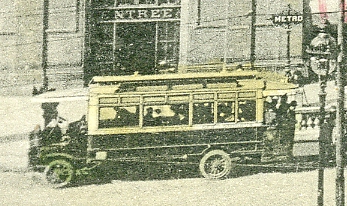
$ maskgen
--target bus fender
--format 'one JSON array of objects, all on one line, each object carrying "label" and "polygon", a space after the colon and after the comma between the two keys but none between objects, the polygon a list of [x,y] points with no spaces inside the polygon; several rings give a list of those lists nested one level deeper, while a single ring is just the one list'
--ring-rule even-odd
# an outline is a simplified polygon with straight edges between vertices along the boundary
[{"label": "bus fender", "polygon": [[219,149],[220,148],[213,147],[209,144],[208,143],[207,148],[204,149],[201,153],[201,155],[204,155],[210,151],[215,149]]},{"label": "bus fender", "polygon": [[61,159],[66,160],[72,163],[74,162],[73,160],[75,159],[74,156],[64,153],[51,153],[53,154],[48,154],[43,156],[42,159],[42,161],[45,165],[50,163],[51,162],[55,160],[57,160]]},{"label": "bus fender", "polygon": [[213,150],[221,150],[229,154],[229,149],[227,147],[220,145],[213,145],[209,144],[208,143],[207,148],[206,148],[199,154],[203,156],[204,155]]}]

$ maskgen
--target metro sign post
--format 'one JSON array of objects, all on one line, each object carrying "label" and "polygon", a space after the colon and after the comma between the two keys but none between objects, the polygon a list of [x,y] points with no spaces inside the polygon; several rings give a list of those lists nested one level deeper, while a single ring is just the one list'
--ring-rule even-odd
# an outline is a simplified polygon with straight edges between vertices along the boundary
[{"label": "metro sign post", "polygon": [[298,24],[302,23],[303,19],[303,15],[301,14],[300,14],[292,9],[290,4],[288,4],[288,8],[280,13],[280,14],[273,15],[271,19],[272,19],[274,25],[280,26],[284,26],[287,30],[287,66],[289,70],[290,68],[291,63],[290,52],[290,39],[291,29],[293,24]]}]

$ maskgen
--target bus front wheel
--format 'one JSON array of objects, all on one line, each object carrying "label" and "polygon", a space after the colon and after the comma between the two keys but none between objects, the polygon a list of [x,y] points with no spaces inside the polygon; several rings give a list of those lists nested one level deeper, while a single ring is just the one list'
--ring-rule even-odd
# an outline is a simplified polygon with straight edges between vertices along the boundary
[{"label": "bus front wheel", "polygon": [[204,155],[201,160],[200,163],[199,168],[201,173],[205,178],[212,179],[221,179],[227,177],[230,173],[232,168],[232,164],[231,159],[227,153],[221,150],[212,150]]},{"label": "bus front wheel", "polygon": [[54,188],[60,188],[65,186],[69,184],[73,178],[74,172],[73,166],[68,161],[64,160],[54,160],[46,167],[44,172],[46,179],[47,183],[53,187]]}]

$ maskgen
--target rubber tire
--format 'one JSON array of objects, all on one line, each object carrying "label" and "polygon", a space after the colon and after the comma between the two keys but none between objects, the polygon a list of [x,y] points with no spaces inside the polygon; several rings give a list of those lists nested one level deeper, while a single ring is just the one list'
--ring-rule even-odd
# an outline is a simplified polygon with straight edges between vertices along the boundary
[{"label": "rubber tire", "polygon": [[231,160],[231,159],[227,153],[221,150],[212,150],[204,155],[200,162],[199,167],[201,173],[205,178],[212,179],[222,179],[227,177],[230,173],[233,167]]},{"label": "rubber tire", "polygon": [[66,186],[70,184],[74,176],[75,171],[71,163],[65,160],[54,160],[46,167],[44,171],[46,183],[47,182],[51,187],[56,188],[61,188]]}]

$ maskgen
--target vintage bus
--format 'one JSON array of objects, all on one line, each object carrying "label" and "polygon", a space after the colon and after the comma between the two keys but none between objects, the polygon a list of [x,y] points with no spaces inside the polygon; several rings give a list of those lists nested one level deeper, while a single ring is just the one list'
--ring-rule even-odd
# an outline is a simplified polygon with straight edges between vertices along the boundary
[{"label": "vintage bus", "polygon": [[63,130],[59,128],[46,126],[43,130],[40,129],[32,133],[33,139],[38,138],[41,142],[36,154],[39,158],[35,165],[45,165],[45,173],[48,181],[58,186],[67,185],[75,175],[106,162],[137,161],[145,161],[194,162],[198,164],[202,176],[213,179],[225,178],[231,171],[234,164],[248,160],[260,161],[263,150],[263,140],[267,125],[264,121],[264,92],[267,86],[265,80],[257,78],[257,72],[235,72],[184,74],[113,76],[94,77],[89,85],[87,118],[76,122],[70,123],[68,128],[58,134],[56,140],[52,140],[53,130]]}]

